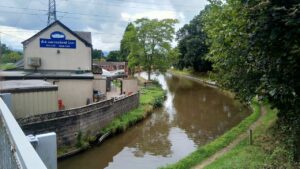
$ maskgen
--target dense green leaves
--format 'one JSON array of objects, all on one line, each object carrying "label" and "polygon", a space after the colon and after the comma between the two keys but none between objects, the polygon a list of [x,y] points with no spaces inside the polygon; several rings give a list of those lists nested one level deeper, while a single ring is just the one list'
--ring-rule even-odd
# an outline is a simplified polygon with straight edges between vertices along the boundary
[{"label": "dense green leaves", "polygon": [[110,51],[106,59],[106,61],[116,62],[121,61],[125,61],[123,60],[122,59],[122,58],[119,50],[114,50],[116,51]]},{"label": "dense green leaves", "polygon": [[177,56],[177,49],[172,49],[171,44],[173,40],[175,32],[174,27],[175,23],[177,23],[177,20],[169,19],[158,20],[156,19],[151,20],[149,19],[143,18],[135,21],[133,26],[131,23],[127,26],[122,42],[121,47],[124,54],[129,53],[128,58],[130,68],[135,68],[133,67],[140,66],[149,73],[148,80],[150,80],[150,73],[154,70],[158,70],[162,72],[166,71],[174,62],[174,61]]},{"label": "dense green leaves", "polygon": [[0,64],[10,63],[14,63],[20,60],[21,58],[22,60],[22,54],[21,52],[12,50],[4,44],[3,43],[0,47],[1,47],[1,53],[2,55],[0,59]]},{"label": "dense green leaves", "polygon": [[197,15],[194,19],[189,22],[191,23],[184,25],[177,33],[178,47],[179,53],[180,51],[178,63],[177,62],[176,67],[180,69],[192,67],[194,71],[202,71],[200,72],[211,70],[211,63],[205,59],[206,56],[208,52],[208,45],[206,44],[207,38],[206,34],[203,30],[203,25],[202,18],[205,13],[209,10],[209,6],[205,10],[201,11],[199,15]]},{"label": "dense green leaves", "polygon": [[271,105],[279,109],[279,121],[288,126],[288,131],[299,132],[300,130],[299,94],[300,86],[300,70],[299,66],[300,60],[300,1],[292,0],[287,0],[283,1],[277,0],[251,0],[247,1],[235,0],[229,0],[224,3],[220,1],[212,1],[210,11],[204,15],[204,29],[208,36],[210,45],[209,58],[213,63],[214,72],[216,72],[216,80],[223,86],[235,92],[239,98],[248,101],[253,97],[257,95],[262,99],[266,99],[270,101]]},{"label": "dense green leaves", "polygon": [[92,54],[92,58],[95,59],[100,59],[104,57],[104,53],[101,51],[103,50],[93,49]]},{"label": "dense green leaves", "polygon": [[136,33],[134,25],[131,23],[129,23],[126,28],[122,39],[121,41],[120,48],[120,52],[121,56],[125,62],[125,60],[127,61],[132,48],[132,43],[137,42],[136,39]]}]

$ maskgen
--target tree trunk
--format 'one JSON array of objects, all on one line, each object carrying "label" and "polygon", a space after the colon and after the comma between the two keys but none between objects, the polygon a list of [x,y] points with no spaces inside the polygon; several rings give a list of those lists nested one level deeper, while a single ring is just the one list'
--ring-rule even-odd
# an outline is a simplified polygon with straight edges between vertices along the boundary
[{"label": "tree trunk", "polygon": [[148,81],[152,80],[151,79],[151,68],[148,68]]}]

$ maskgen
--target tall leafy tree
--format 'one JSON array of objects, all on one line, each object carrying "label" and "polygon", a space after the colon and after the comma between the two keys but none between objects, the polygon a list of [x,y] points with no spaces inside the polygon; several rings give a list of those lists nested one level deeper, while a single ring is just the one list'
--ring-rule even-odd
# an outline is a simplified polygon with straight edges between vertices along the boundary
[{"label": "tall leafy tree", "polygon": [[127,26],[123,35],[123,37],[120,44],[120,53],[122,60],[127,61],[128,59],[128,57],[131,51],[132,46],[132,42],[133,44],[136,37],[136,33],[135,26],[131,23],[130,22]]},{"label": "tall leafy tree", "polygon": [[100,59],[104,57],[104,54],[102,50],[97,49],[93,49],[92,54],[92,58],[95,59]]},{"label": "tall leafy tree", "polygon": [[147,71],[148,75],[148,80],[150,80],[150,75],[153,70],[158,70],[162,72],[166,71],[169,67],[172,62],[171,55],[174,56],[174,51],[172,51],[171,43],[174,37],[175,31],[174,26],[177,20],[171,19],[166,19],[160,20],[154,19],[150,20],[150,19],[143,18],[135,21],[136,33],[136,38],[137,42],[132,45],[133,52],[129,58],[129,62],[132,62],[139,65],[143,67],[143,69]]},{"label": "tall leafy tree", "polygon": [[205,30],[209,38],[210,46],[210,59],[213,63],[214,68],[217,74],[217,79],[221,85],[233,91],[242,99],[248,101],[257,95],[259,98],[268,100],[272,106],[276,107],[279,111],[278,115],[279,121],[283,126],[288,126],[284,129],[291,134],[291,138],[299,138],[300,128],[300,102],[299,98],[300,86],[300,70],[299,66],[300,60],[300,33],[299,29],[300,25],[300,0],[287,0],[283,1],[277,0],[251,0],[247,1],[235,0],[229,0],[225,3],[215,0],[210,3],[212,3],[210,12],[205,15]]},{"label": "tall leafy tree", "polygon": [[202,18],[205,13],[209,10],[209,6],[208,6],[202,11],[192,20],[191,20],[189,24],[184,25],[177,33],[178,47],[178,49],[180,53],[178,63],[175,65],[180,69],[192,67],[194,71],[199,71],[204,72],[210,70],[211,70],[211,62],[205,59],[206,56],[208,52],[208,46],[206,42],[207,40],[207,36],[203,29],[203,25]]},{"label": "tall leafy tree", "polygon": [[118,61],[122,61],[120,54],[120,51],[118,50],[113,50],[115,51],[110,51],[108,55],[106,60],[108,61],[117,62]]}]

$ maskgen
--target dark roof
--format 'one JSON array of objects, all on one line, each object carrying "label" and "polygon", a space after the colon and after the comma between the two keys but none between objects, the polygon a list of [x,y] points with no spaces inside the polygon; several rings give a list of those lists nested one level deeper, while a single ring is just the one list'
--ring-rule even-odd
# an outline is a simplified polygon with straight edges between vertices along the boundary
[{"label": "dark roof", "polygon": [[3,79],[8,80],[28,79],[94,79],[94,77],[93,73],[89,72],[82,72],[70,71],[44,70],[39,70],[38,72],[30,71],[0,71],[0,75]]},{"label": "dark roof", "polygon": [[7,81],[1,81],[0,84],[0,92],[5,93],[13,93],[28,92],[41,91],[58,90],[58,88],[57,86],[45,81],[41,80],[9,80]]},{"label": "dark roof", "polygon": [[74,31],[75,33],[83,39],[90,43],[91,44],[92,44],[91,33],[91,32],[76,31]]},{"label": "dark roof", "polygon": [[91,35],[89,38],[87,34],[89,33],[90,35],[90,32],[86,32],[82,33],[82,32],[78,34],[70,29],[65,25],[59,21],[57,19],[56,21],[52,23],[37,33],[33,36],[26,40],[22,42],[23,45],[28,43],[32,40],[34,39],[47,30],[51,27],[56,24],[58,24],[68,31],[69,32],[80,40],[84,43],[85,43],[86,46],[91,47],[92,47],[91,40]]}]

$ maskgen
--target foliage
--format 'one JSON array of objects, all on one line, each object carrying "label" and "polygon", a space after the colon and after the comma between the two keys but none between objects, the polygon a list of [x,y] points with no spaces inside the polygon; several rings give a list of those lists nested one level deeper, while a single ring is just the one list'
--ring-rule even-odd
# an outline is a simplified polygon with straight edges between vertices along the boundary
[{"label": "foliage", "polygon": [[210,59],[213,63],[214,70],[217,75],[217,81],[224,87],[233,91],[241,99],[247,101],[251,100],[254,96],[258,95],[260,99],[268,99],[271,105],[279,110],[278,117],[282,125],[294,140],[291,145],[295,145],[300,136],[295,133],[300,132],[300,104],[299,95],[300,87],[299,78],[300,70],[299,66],[300,60],[300,43],[299,39],[300,35],[299,29],[300,25],[300,1],[296,0],[288,0],[284,1],[274,0],[253,0],[247,1],[233,0],[229,0],[225,3],[215,0],[211,2],[211,8],[204,18],[204,27],[209,39],[210,47]]},{"label": "foliage", "polygon": [[104,54],[102,50],[98,49],[93,49],[92,54],[92,58],[95,59],[100,59],[104,58]]},{"label": "foliage", "polygon": [[19,52],[9,50],[7,51],[4,53],[3,52],[1,59],[0,57],[0,62],[3,63],[14,63],[20,60],[21,59],[22,59],[21,53]]},{"label": "foliage", "polygon": [[195,165],[203,161],[215,153],[219,150],[227,146],[234,140],[242,133],[246,131],[251,124],[257,120],[260,115],[260,105],[255,101],[250,105],[253,109],[253,113],[245,119],[239,124],[224,134],[213,141],[199,148],[195,151],[183,159],[174,164],[163,167],[163,169],[185,169],[190,168]]},{"label": "foliage", "polygon": [[0,70],[9,70],[14,69],[17,67],[12,63],[7,63],[5,64],[0,64]]},{"label": "foliage", "polygon": [[206,34],[203,30],[203,23],[202,18],[205,13],[209,10],[209,6],[208,6],[202,11],[201,11],[199,15],[195,16],[193,20],[191,20],[189,24],[185,24],[177,33],[178,47],[179,53],[179,60],[177,64],[176,63],[176,67],[180,69],[192,67],[194,71],[204,72],[208,71],[212,69],[211,64],[211,62],[206,60],[205,58],[208,52],[208,46],[206,43],[207,39],[207,35]]},{"label": "foliage", "polygon": [[121,57],[120,52],[119,50],[114,50],[116,51],[110,51],[106,59],[106,61],[116,62],[121,61],[123,61]]},{"label": "foliage", "polygon": [[77,135],[77,139],[76,146],[78,148],[85,149],[89,148],[89,143],[86,141],[87,139],[83,137],[83,135],[81,131],[79,131]]},{"label": "foliage", "polygon": [[101,130],[101,133],[104,134],[108,132],[110,132],[113,134],[118,132],[122,132],[132,125],[142,120],[149,115],[151,111],[155,108],[155,104],[157,104],[156,100],[160,100],[161,101],[165,96],[165,94],[161,87],[157,86],[153,86],[148,88],[143,88],[140,93],[141,93],[140,98],[140,104],[138,108],[131,111],[115,119],[107,126]]},{"label": "foliage", "polygon": [[5,45],[7,44],[1,44],[0,49],[1,47],[1,52],[2,54],[9,53],[12,51],[8,46]]},{"label": "foliage", "polygon": [[132,47],[132,43],[134,43],[136,36],[135,26],[131,23],[130,22],[127,26],[123,35],[123,37],[120,44],[120,54],[122,59],[127,61],[128,59],[129,54],[131,53]]},{"label": "foliage", "polygon": [[162,72],[166,71],[169,68],[177,54],[176,50],[172,50],[171,45],[175,31],[174,28],[175,23],[177,23],[177,20],[171,19],[166,19],[160,20],[154,19],[150,20],[150,19],[143,18],[135,21],[135,29],[132,29],[130,34],[132,39],[131,47],[131,51],[128,57],[129,62],[129,66],[132,67],[137,65],[142,66],[144,70],[148,71],[148,80],[150,80],[150,75],[152,70],[159,70]]}]

